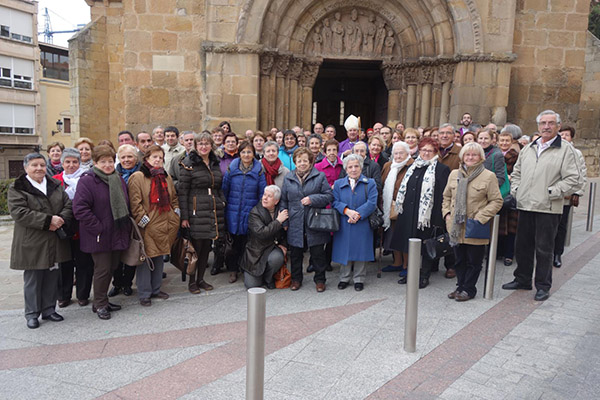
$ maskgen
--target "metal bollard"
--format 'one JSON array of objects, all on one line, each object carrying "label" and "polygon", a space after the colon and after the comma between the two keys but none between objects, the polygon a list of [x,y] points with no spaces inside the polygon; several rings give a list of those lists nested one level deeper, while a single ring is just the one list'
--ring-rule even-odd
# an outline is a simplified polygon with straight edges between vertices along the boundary
[{"label": "metal bollard", "polygon": [[589,202],[588,205],[588,214],[587,218],[586,231],[588,232],[592,232],[593,228],[594,210],[595,206],[596,190],[596,182],[590,182]]},{"label": "metal bollard", "polygon": [[409,238],[408,267],[406,295],[405,320],[404,341],[404,350],[408,352],[416,352],[416,346],[417,317],[418,305],[418,291],[421,262],[421,239]]},{"label": "metal bollard", "polygon": [[266,290],[263,288],[248,288],[247,333],[247,353],[246,376],[246,400],[262,400],[264,396],[264,362],[265,340],[266,306]]},{"label": "metal bollard", "polygon": [[484,291],[484,298],[488,300],[492,300],[493,296],[495,279],[495,272],[496,262],[497,248],[499,225],[499,215],[495,215],[493,219],[489,248],[488,267],[486,273],[486,277]]},{"label": "metal bollard", "polygon": [[572,227],[573,221],[574,207],[570,207],[569,212],[567,223],[567,231],[566,233],[564,246],[566,247],[570,247],[571,245],[571,241]]}]

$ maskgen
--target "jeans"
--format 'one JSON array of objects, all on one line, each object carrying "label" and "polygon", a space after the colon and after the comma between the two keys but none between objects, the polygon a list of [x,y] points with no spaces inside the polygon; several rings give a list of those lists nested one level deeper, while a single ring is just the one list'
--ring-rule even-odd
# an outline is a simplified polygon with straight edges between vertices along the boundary
[{"label": "jeans", "polygon": [[517,231],[515,255],[516,255],[517,266],[514,272],[515,280],[523,285],[530,286],[534,268],[534,255],[536,260],[535,271],[535,285],[537,289],[550,290],[552,283],[552,270],[554,243],[561,215],[524,211],[520,211]]},{"label": "jeans", "polygon": [[464,291],[471,297],[475,297],[477,291],[476,286],[482,267],[482,263],[485,253],[486,245],[478,245],[460,244],[455,248],[455,252],[457,261],[455,268],[457,277],[457,291]]}]

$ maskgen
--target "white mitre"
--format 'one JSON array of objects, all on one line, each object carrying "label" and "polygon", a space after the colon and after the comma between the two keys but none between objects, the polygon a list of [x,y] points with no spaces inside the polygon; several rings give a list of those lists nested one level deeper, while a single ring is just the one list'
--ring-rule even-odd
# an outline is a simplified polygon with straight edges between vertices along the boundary
[{"label": "white mitre", "polygon": [[351,115],[344,121],[344,126],[346,130],[347,131],[351,129],[360,129],[360,117],[357,117],[353,115]]}]

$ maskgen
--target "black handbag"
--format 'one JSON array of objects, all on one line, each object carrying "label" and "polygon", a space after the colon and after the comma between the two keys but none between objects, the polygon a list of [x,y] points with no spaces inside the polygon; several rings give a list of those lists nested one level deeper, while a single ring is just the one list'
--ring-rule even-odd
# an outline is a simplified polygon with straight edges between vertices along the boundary
[{"label": "black handbag", "polygon": [[329,209],[325,208],[310,208],[307,220],[308,228],[315,231],[322,232],[335,232],[339,230],[340,226],[340,217],[338,211],[332,208]]},{"label": "black handbag", "polygon": [[[368,219],[371,231],[372,230],[377,230],[382,227],[384,221],[383,220],[383,212],[378,208],[380,207],[376,207],[376,209],[369,215]],[[365,193],[365,198],[368,200],[367,185],[364,185]]]},{"label": "black handbag", "polygon": [[426,239],[423,243],[425,247],[427,256],[433,260],[443,257],[452,252],[452,248],[450,244],[449,235],[447,232],[437,233],[443,230],[437,227],[434,227],[432,236],[430,239]]}]

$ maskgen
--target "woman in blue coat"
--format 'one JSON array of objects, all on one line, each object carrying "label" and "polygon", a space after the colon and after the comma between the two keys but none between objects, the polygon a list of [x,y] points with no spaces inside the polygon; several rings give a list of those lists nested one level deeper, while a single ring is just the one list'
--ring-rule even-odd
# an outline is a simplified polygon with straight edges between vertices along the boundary
[{"label": "woman in blue coat", "polygon": [[261,162],[255,159],[255,149],[249,141],[242,141],[238,150],[240,157],[233,160],[230,165],[223,180],[223,191],[227,201],[225,213],[228,231],[233,238],[232,249],[226,261],[229,273],[229,283],[236,282],[239,269],[239,262],[245,248],[247,240],[248,222],[249,213],[262,197],[266,182],[265,176]]},{"label": "woman in blue coat", "polygon": [[348,176],[335,181],[333,191],[334,198],[333,206],[340,214],[340,230],[334,233],[332,261],[336,262],[341,265],[338,289],[344,290],[348,285],[351,278],[354,282],[354,287],[357,292],[363,290],[366,273],[366,262],[374,260],[373,245],[373,233],[369,226],[368,216],[376,210],[378,193],[375,181],[362,175],[363,158],[356,154],[351,154],[344,159],[343,166]]},{"label": "woman in blue coat", "polygon": [[314,231],[308,228],[306,216],[311,207],[318,208],[325,208],[333,199],[332,191],[324,174],[313,167],[314,159],[314,154],[304,147],[299,147],[293,154],[296,169],[285,176],[280,203],[280,210],[288,210],[289,226],[287,233],[288,246],[291,259],[291,273],[292,277],[291,290],[297,290],[302,286],[303,274],[302,267],[304,248],[309,248],[315,272],[314,280],[317,292],[323,292],[325,288],[325,282],[326,254],[323,246],[330,241],[331,233]]}]

